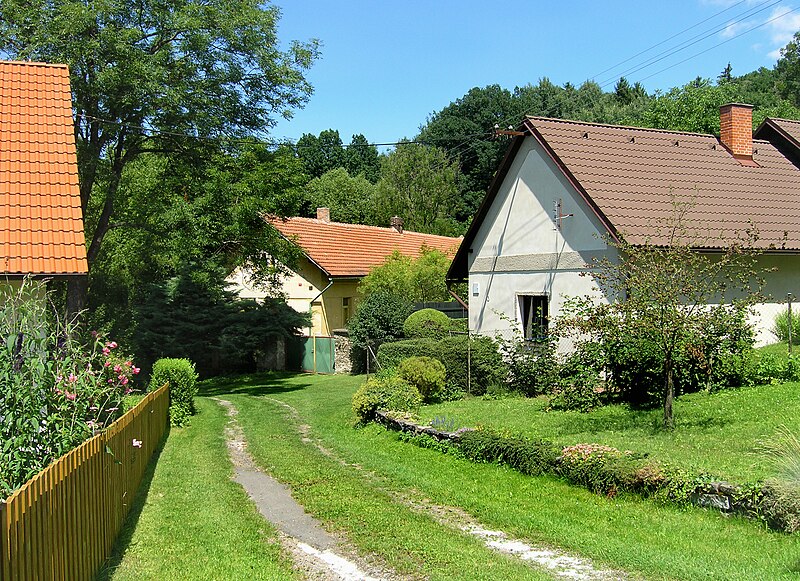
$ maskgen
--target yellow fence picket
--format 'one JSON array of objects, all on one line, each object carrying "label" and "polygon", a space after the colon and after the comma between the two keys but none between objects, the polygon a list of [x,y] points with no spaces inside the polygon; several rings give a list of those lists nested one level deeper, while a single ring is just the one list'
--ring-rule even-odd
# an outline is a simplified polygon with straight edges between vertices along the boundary
[{"label": "yellow fence picket", "polygon": [[132,504],[147,465],[168,427],[169,391],[166,385],[150,394],[105,430],[58,459],[0,503],[0,581],[53,580],[91,580],[108,557],[116,537]]}]

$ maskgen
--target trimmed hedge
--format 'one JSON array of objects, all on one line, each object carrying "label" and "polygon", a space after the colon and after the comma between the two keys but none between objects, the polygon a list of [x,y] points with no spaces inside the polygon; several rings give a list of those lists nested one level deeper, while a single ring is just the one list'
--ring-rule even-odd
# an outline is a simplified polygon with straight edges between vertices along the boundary
[{"label": "trimmed hedge", "polygon": [[187,359],[181,359],[161,358],[154,363],[149,386],[151,391],[169,382],[170,402],[169,413],[171,426],[182,426],[188,423],[189,417],[195,413],[194,398],[197,392],[197,380],[198,376],[195,370],[194,363]]},{"label": "trimmed hedge", "polygon": [[[507,375],[507,369],[498,350],[497,345],[491,338],[481,336],[469,339],[465,336],[453,336],[436,341],[431,339],[414,339],[381,344],[377,354],[378,361],[384,368],[397,367],[404,358],[416,356],[426,356],[436,358],[444,364],[446,371],[446,390],[450,392],[468,392],[468,362],[471,363],[471,378],[469,391],[473,394],[480,395],[484,394],[490,386],[501,384]],[[472,342],[468,351],[468,341]]]},{"label": "trimmed hedge", "polygon": [[426,338],[437,339],[441,339],[448,336],[451,326],[451,319],[445,314],[435,309],[427,308],[415,312],[408,316],[403,325],[403,330],[406,337],[410,339]]}]

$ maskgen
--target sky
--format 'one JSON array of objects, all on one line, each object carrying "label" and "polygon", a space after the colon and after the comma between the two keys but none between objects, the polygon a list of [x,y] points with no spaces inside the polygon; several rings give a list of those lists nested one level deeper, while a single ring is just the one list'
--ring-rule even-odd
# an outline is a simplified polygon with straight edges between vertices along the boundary
[{"label": "sky", "polygon": [[471,88],[497,84],[507,89],[537,83],[543,76],[560,85],[593,79],[610,91],[620,76],[642,83],[649,92],[685,84],[698,76],[715,79],[730,61],[734,76],[774,65],[782,49],[800,27],[800,0],[573,0],[334,0],[273,0],[282,12],[277,31],[281,44],[315,38],[321,42],[321,56],[305,75],[315,89],[306,107],[295,111],[292,120],[281,120],[271,133],[274,138],[298,139],[302,134],[337,129],[346,145],[354,133],[364,134],[371,143],[389,143],[415,136],[430,115],[467,93]]}]

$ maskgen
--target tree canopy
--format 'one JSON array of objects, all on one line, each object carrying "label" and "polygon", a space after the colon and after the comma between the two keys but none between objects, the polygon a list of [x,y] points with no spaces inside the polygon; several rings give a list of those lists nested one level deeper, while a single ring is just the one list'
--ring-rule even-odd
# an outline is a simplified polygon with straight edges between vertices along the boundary
[{"label": "tree canopy", "polygon": [[[307,100],[312,90],[303,73],[317,57],[318,42],[293,42],[286,51],[280,49],[276,32],[279,9],[256,0],[192,0],[188,1],[64,0],[60,2],[9,0],[0,5],[0,51],[12,59],[65,63],[70,66],[82,205],[89,243],[88,256],[90,271],[94,266],[106,235],[113,229],[135,227],[118,219],[117,196],[125,168],[145,152],[170,152],[173,156],[190,154],[203,139],[260,135],[274,125],[278,116],[287,117]],[[83,307],[86,288],[72,287],[73,307]]]}]

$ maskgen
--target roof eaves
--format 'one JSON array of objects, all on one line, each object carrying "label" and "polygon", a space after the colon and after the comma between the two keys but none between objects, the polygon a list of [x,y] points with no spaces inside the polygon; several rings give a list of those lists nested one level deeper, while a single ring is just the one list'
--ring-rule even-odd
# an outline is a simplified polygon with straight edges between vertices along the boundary
[{"label": "roof eaves", "polygon": [[309,254],[297,241],[285,235],[280,229],[265,218],[265,222],[275,229],[282,238],[288,242],[294,245],[302,250],[303,254],[307,259],[330,279],[332,276],[329,271],[320,264],[312,257]]}]

